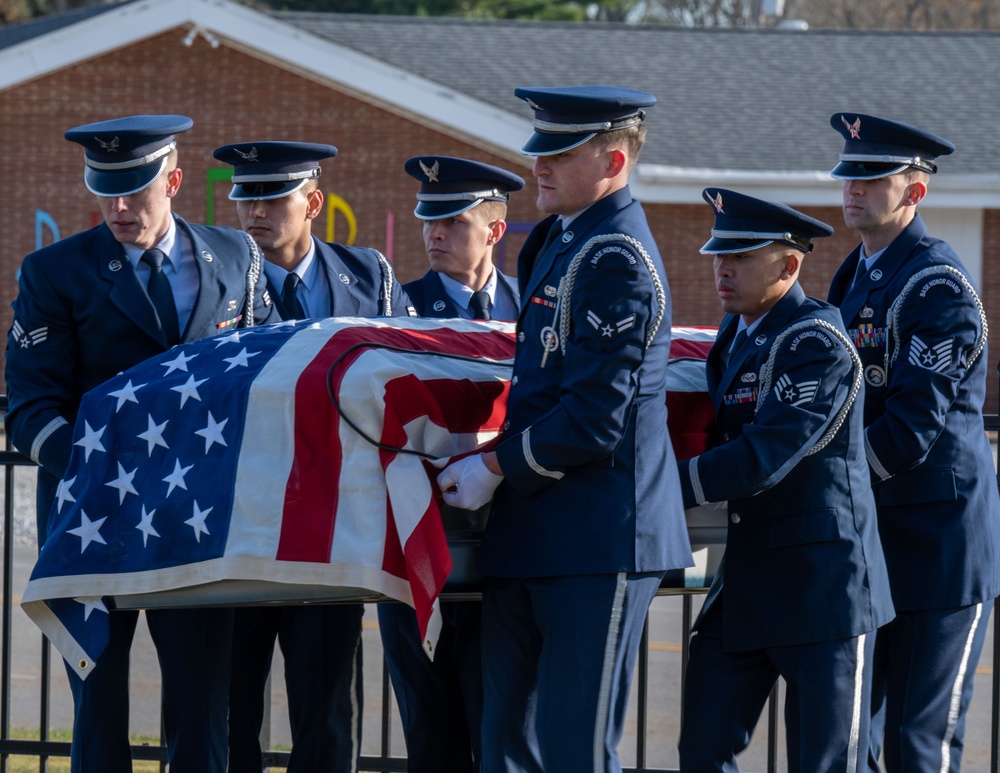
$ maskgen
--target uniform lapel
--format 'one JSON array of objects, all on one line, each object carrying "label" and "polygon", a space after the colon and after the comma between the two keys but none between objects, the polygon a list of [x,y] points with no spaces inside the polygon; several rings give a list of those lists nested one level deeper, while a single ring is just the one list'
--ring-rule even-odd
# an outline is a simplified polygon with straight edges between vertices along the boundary
[{"label": "uniform lapel", "polygon": [[439,318],[456,317],[461,316],[458,308],[446,291],[439,275],[432,270],[424,277],[425,309],[431,309],[427,313]]},{"label": "uniform lapel", "polygon": [[102,278],[111,284],[109,299],[115,306],[149,336],[169,349],[169,344],[159,326],[155,311],[140,278],[128,259],[122,246],[115,238],[107,226],[102,226],[99,237],[100,241],[98,272]]},{"label": "uniform lapel", "polygon": [[[737,350],[731,353],[728,365],[722,373],[717,391],[713,393],[716,412],[718,416],[722,398],[736,387],[736,376],[744,370],[748,360],[755,358],[762,347],[770,347],[779,333],[788,326],[790,318],[806,297],[800,285],[796,282],[771,310]],[[724,351],[731,343],[738,327],[738,317],[734,315],[727,319],[728,324],[721,328],[719,337],[722,341],[721,350]],[[721,351],[716,355],[721,357]]]},{"label": "uniform lapel", "polygon": [[[314,238],[313,240],[316,247],[316,258],[319,262],[319,267],[326,279],[329,293],[331,316],[359,316],[361,309],[361,301],[354,293],[354,289],[359,285],[357,279],[335,252],[329,245]],[[349,282],[345,283],[342,277],[346,277]]]},{"label": "uniform lapel", "polygon": [[[902,269],[917,243],[926,235],[926,229],[920,216],[916,215],[911,223],[889,246],[878,259],[870,271],[859,279],[846,293],[839,304],[842,319],[847,323],[856,318],[867,302],[871,293],[886,286]],[[852,265],[851,282],[857,262],[853,261]],[[856,253],[860,256],[860,246],[852,255]]]},{"label": "uniform lapel", "polygon": [[[613,213],[627,206],[632,200],[629,188],[625,187],[596,202],[574,220],[545,250],[536,257],[522,297],[521,314],[527,308],[530,297],[535,293],[542,281],[549,273],[555,264],[568,253],[578,251],[592,235],[597,226]],[[519,258],[519,267],[523,261]],[[525,249],[529,246],[526,242]]]},{"label": "uniform lapel", "polygon": [[203,337],[210,331],[214,330],[214,324],[221,312],[219,306],[225,304],[225,319],[236,316],[242,312],[243,296],[234,299],[225,297],[225,288],[220,276],[221,267],[225,256],[217,255],[209,245],[200,239],[196,235],[181,218],[174,216],[178,229],[184,233],[190,241],[194,256],[194,261],[199,280],[199,286],[194,305],[187,325],[181,336],[181,341],[185,342]]}]

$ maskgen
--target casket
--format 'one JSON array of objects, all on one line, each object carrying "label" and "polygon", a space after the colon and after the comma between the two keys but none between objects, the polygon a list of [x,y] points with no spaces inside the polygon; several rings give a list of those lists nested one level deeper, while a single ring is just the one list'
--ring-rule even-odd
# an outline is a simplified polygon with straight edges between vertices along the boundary
[{"label": "casket", "polygon": [[[74,450],[49,517],[49,533],[21,602],[71,665],[92,661],[103,645],[109,608],[129,608],[394,599],[413,605],[422,626],[427,624],[439,593],[468,594],[480,589],[474,562],[486,514],[442,511],[433,478],[452,460],[491,447],[501,432],[515,341],[513,324],[456,320],[336,318],[275,324],[184,344],[121,374],[84,396],[74,432]],[[705,387],[704,361],[715,330],[675,328],[669,370],[668,419],[679,459],[703,450],[713,421]],[[725,542],[725,511],[693,510],[688,517],[697,566],[666,579],[670,588],[702,587],[711,580]]]}]

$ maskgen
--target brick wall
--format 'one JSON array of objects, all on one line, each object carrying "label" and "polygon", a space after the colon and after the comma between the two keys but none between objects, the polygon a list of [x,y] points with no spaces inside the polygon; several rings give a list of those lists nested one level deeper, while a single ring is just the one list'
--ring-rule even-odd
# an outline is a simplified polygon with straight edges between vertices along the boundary
[{"label": "brick wall", "polygon": [[[468,156],[513,170],[530,180],[525,191],[512,197],[508,221],[525,224],[537,221],[529,160],[515,161],[486,153],[474,146],[223,45],[214,50],[199,38],[190,49],[181,44],[185,29],[179,29],[5,91],[0,95],[0,147],[4,148],[5,185],[0,188],[0,203],[5,214],[4,249],[0,256],[0,326],[5,332],[10,326],[10,304],[17,292],[15,273],[23,255],[35,248],[35,210],[42,210],[54,218],[63,237],[97,223],[97,206],[82,182],[82,148],[63,139],[64,130],[76,125],[134,113],[180,113],[194,118],[194,129],[180,137],[180,161],[185,177],[174,210],[191,221],[204,222],[209,194],[218,224],[238,226],[227,183],[216,183],[209,193],[206,181],[207,169],[221,166],[210,154],[215,147],[232,142],[272,139],[330,142],[340,149],[337,158],[324,164],[322,189],[346,199],[358,219],[357,244],[374,246],[393,256],[398,276],[405,282],[426,271],[418,221],[412,215],[416,182],[401,170],[404,160],[419,153]],[[722,318],[712,281],[711,259],[698,253],[713,223],[710,207],[702,205],[647,205],[647,214],[665,262],[672,290],[674,324],[713,325]],[[818,240],[816,251],[806,258],[802,281],[807,293],[823,297],[838,264],[857,241],[843,228],[837,208],[803,208],[808,213],[838,228],[834,238]],[[1000,256],[1000,212],[990,211],[986,217],[984,300],[989,307],[1000,298],[1000,273],[993,268]],[[504,241],[503,267],[512,274],[523,234],[509,232]],[[347,223],[337,216],[335,238],[346,240]],[[996,375],[989,390],[990,410],[996,411]],[[325,214],[314,229],[320,239],[326,236]],[[393,240],[387,245],[387,222],[392,219]]]}]

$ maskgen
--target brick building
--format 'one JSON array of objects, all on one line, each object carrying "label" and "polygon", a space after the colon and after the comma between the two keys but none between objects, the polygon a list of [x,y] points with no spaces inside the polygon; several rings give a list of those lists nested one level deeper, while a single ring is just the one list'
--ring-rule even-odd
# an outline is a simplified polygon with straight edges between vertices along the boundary
[{"label": "brick building", "polygon": [[[708,258],[697,254],[713,221],[701,188],[714,184],[790,204],[837,227],[836,235],[820,243],[805,263],[803,285],[808,293],[824,297],[833,271],[857,240],[841,223],[839,184],[827,177],[843,142],[827,123],[830,113],[852,109],[913,122],[951,139],[960,150],[942,161],[921,211],[933,233],[952,242],[974,274],[994,330],[1000,330],[1000,104],[1000,38],[998,34],[763,30],[690,30],[622,25],[506,22],[277,12],[265,13],[223,0],[136,0],[88,8],[0,29],[0,143],[5,182],[0,200],[5,217],[4,248],[0,255],[0,327],[7,330],[20,257],[39,246],[94,224],[98,208],[82,184],[81,150],[61,137],[73,125],[134,113],[182,113],[196,122],[179,143],[184,181],[174,209],[189,220],[237,225],[224,167],[210,156],[214,147],[231,142],[277,138],[329,142],[340,149],[320,180],[331,207],[318,226],[320,237],[377,247],[390,256],[404,282],[425,271],[419,224],[412,215],[416,183],[401,170],[406,158],[423,152],[474,157],[530,177],[530,163],[518,150],[530,131],[530,111],[512,95],[515,85],[611,83],[645,89],[660,97],[649,115],[649,139],[633,180],[633,190],[644,202],[674,293],[674,324],[715,324],[721,318]],[[513,197],[501,263],[511,273],[524,231],[537,219],[531,182],[524,193]],[[988,410],[997,411],[997,382],[994,374]],[[1000,345],[992,346],[991,361],[1000,360]]]}]

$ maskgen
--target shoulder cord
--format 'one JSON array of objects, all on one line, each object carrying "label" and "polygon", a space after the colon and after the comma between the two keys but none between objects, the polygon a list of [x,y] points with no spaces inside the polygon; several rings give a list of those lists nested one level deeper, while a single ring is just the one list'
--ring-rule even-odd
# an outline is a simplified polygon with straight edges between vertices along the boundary
[{"label": "shoulder cord", "polygon": [[559,305],[556,322],[559,330],[559,343],[562,353],[565,354],[571,323],[570,298],[575,282],[576,273],[580,264],[593,247],[599,244],[616,241],[628,243],[639,254],[650,273],[657,302],[657,311],[648,329],[645,343],[646,347],[650,346],[663,319],[666,303],[666,294],[652,260],[640,242],[633,237],[621,233],[599,235],[592,238],[585,243],[573,258],[566,273],[560,280],[558,292]]},{"label": "shoulder cord", "polygon": [[988,328],[985,310],[977,293],[961,271],[949,265],[939,265],[926,268],[911,277],[889,309],[887,320],[887,345],[885,359],[885,369],[887,373],[898,357],[902,347],[902,343],[898,336],[898,315],[906,298],[916,284],[928,276],[935,274],[942,275],[949,273],[955,277],[971,295],[977,307],[982,328],[982,333],[972,350],[965,370],[970,370],[985,346],[988,335]]},{"label": "shoulder cord", "polygon": [[755,412],[759,409],[767,395],[771,392],[774,364],[779,348],[789,335],[810,327],[820,327],[830,333],[844,345],[851,358],[853,375],[851,387],[847,397],[824,434],[806,454],[807,457],[820,451],[831,442],[843,424],[860,391],[862,382],[862,364],[854,344],[838,329],[833,325],[820,319],[802,320],[781,333],[771,347],[768,358],[760,373],[760,384]]},{"label": "shoulder cord", "polygon": [[247,232],[241,232],[247,243],[251,256],[251,262],[246,275],[246,281],[244,322],[243,326],[247,328],[254,327],[255,323],[254,312],[254,306],[255,288],[261,272],[261,255],[258,246],[252,237]]},{"label": "shoulder cord", "polygon": [[371,249],[379,262],[382,282],[383,304],[383,310],[382,315],[388,317],[392,317],[392,289],[395,282],[393,270],[391,265],[386,257],[379,251],[373,248]]}]

